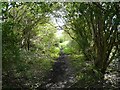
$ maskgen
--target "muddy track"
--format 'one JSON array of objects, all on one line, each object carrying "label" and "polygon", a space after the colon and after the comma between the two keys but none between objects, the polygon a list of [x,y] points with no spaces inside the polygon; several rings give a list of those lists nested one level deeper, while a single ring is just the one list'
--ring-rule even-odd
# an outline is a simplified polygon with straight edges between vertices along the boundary
[{"label": "muddy track", "polygon": [[52,67],[52,69],[48,75],[47,74],[48,78],[47,76],[47,81],[40,87],[43,88],[50,90],[49,89],[53,88],[57,89],[55,88],[68,88],[72,85],[75,80],[74,78],[74,74],[72,69],[69,63],[69,60],[68,55],[62,54],[59,56],[60,57],[56,59]]}]

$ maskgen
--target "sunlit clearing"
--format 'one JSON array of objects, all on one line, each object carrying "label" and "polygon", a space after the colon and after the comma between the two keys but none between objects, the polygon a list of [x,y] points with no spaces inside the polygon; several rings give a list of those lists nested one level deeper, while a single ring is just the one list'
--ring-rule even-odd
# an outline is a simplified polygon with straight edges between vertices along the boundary
[{"label": "sunlit clearing", "polygon": [[57,38],[61,38],[63,35],[63,30],[57,30],[57,32],[55,34]]},{"label": "sunlit clearing", "polygon": [[68,41],[64,41],[63,44],[66,45],[70,42]]},{"label": "sunlit clearing", "polygon": [[60,46],[64,46],[63,47],[67,45],[69,43],[69,39],[68,41],[64,41],[64,42],[60,44]]}]

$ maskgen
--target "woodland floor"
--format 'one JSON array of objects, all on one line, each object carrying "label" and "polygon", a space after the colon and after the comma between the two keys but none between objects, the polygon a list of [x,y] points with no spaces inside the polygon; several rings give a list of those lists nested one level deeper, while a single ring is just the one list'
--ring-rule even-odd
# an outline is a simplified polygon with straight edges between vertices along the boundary
[{"label": "woodland floor", "polygon": [[[94,87],[96,88],[100,87],[99,88],[103,87],[108,88],[103,90],[119,90],[120,86],[120,74],[117,72],[113,70],[114,71],[111,71],[105,75],[106,79],[105,81],[101,81],[98,83],[93,83],[93,81],[91,79],[85,80],[84,79],[76,80],[76,74],[75,76],[76,71],[74,67],[72,65],[71,67],[71,62],[69,61],[72,61],[77,62],[73,60],[72,60],[70,56],[71,55],[69,55],[62,53],[58,58],[54,59],[54,62],[52,66],[52,69],[47,73],[42,81],[43,81],[42,84],[38,85],[35,89],[36,90],[41,90],[41,88],[44,88],[46,90],[56,89],[61,88],[59,89],[72,88],[77,88],[76,86],[84,88]],[[93,79],[95,77],[93,73],[89,73],[86,69],[85,71],[83,66],[81,66],[81,69],[79,66],[79,70],[85,77],[86,75],[85,79],[86,79],[91,75]],[[10,86],[18,84],[17,85],[17,87],[16,85],[17,89],[19,84],[19,87],[23,89],[25,88],[29,88],[27,85],[26,87],[23,85],[25,80],[24,80],[20,82],[20,79],[19,81],[18,79],[19,83],[13,82],[9,82]],[[6,77],[4,78],[9,81],[13,81],[17,80],[11,77],[12,75],[10,76],[6,76],[9,78],[7,79]],[[88,62],[84,62],[87,64],[88,64]],[[26,77],[22,78],[22,79],[26,79],[24,78]],[[12,78],[13,80],[10,79]],[[87,82],[89,81],[90,83]],[[84,73],[83,71],[84,69]],[[6,83],[5,81],[4,83]]]},{"label": "woodland floor", "polygon": [[[75,71],[70,64],[69,59],[70,61],[69,55],[63,54],[62,54],[56,59],[55,60],[55,61],[52,67],[52,70],[46,75],[45,80],[41,86],[38,88],[44,88],[48,90],[51,89],[62,88],[60,89],[64,88],[62,89],[67,88],[71,88],[72,85],[76,82],[74,73]],[[98,86],[96,87],[103,87],[106,86],[104,87],[109,88],[113,88],[113,87],[110,82],[109,80],[107,81],[105,83],[105,81],[102,83],[103,86],[100,85],[102,84],[95,84]],[[116,82],[114,79],[116,78],[112,77],[112,74],[111,77],[114,81],[112,82]],[[117,87],[119,87],[118,84]],[[116,90],[118,90],[117,88]]]},{"label": "woodland floor", "polygon": [[48,73],[47,77],[47,81],[46,81],[42,84],[42,88],[48,88],[46,89],[55,88],[69,88],[69,85],[70,87],[73,83],[74,82],[75,82],[74,70],[73,69],[70,65],[69,62],[69,56],[64,54],[63,54],[59,56],[60,57],[56,59],[52,67],[52,70]]}]

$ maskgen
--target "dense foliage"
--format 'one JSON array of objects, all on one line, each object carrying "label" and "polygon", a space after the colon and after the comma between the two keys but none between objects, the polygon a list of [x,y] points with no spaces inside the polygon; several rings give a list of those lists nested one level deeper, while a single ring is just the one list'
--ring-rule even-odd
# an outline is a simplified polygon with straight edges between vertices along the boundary
[{"label": "dense foliage", "polygon": [[[116,58],[118,52],[119,38],[118,34],[119,32],[117,27],[118,27],[120,21],[119,12],[119,7],[117,3],[112,4],[110,3],[91,3],[93,4],[87,3],[69,3],[68,7],[67,8],[68,12],[69,22],[72,27],[72,29],[75,33],[76,36],[75,39],[79,44],[79,45],[87,59],[89,60],[93,60],[95,67],[98,69],[104,74],[108,66],[113,59]],[[73,7],[74,8],[69,8],[69,7]]]},{"label": "dense foliage", "polygon": [[[41,88],[43,83],[47,82],[48,76],[52,69],[53,71],[57,60],[62,60],[67,62],[66,66],[71,68],[68,70],[75,80],[70,84],[65,86],[73,88],[78,88],[83,87],[81,88],[95,87],[99,86],[102,87],[106,87],[110,85],[106,84],[105,77],[106,73],[110,74],[109,70],[113,70],[115,73],[119,69],[110,68],[114,66],[119,64],[119,52],[120,32],[119,28],[120,20],[120,6],[116,3],[79,3],[75,2],[65,3],[36,2],[23,2],[25,3],[11,2],[12,3],[3,2],[2,5],[2,70],[3,84],[3,88],[21,88],[21,89],[25,88],[32,89]],[[113,86],[110,86],[114,88],[118,87],[116,83],[112,82]],[[68,75],[64,75],[65,77]],[[53,76],[56,77],[58,76]]]}]

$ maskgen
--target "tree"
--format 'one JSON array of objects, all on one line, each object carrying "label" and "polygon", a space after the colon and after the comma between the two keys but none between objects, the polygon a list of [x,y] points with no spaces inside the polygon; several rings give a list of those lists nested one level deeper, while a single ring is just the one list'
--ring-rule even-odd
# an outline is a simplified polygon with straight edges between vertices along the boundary
[{"label": "tree", "polygon": [[78,43],[84,54],[87,59],[94,61],[94,66],[97,71],[103,73],[101,74],[105,74],[106,69],[113,59],[115,59],[118,52],[118,48],[119,42],[118,34],[119,32],[117,28],[119,24],[120,17],[119,16],[119,5],[116,3],[77,3],[73,2],[75,3],[68,3],[66,8],[67,12],[68,22],[71,26],[71,27],[74,32],[76,36],[74,38]]},{"label": "tree", "polygon": [[[50,70],[51,65],[50,60],[51,62],[51,58],[47,56],[48,54],[47,50],[46,50],[48,46],[48,41],[51,41],[50,44],[54,36],[55,35],[53,35],[56,29],[55,29],[49,24],[47,23],[50,21],[49,14],[51,12],[50,3],[49,4],[44,2],[30,3],[24,3],[12,2],[8,3],[3,1],[2,6],[2,48],[2,63],[3,69],[2,67],[3,73],[2,71],[3,83],[3,88],[21,88],[26,87],[25,84],[26,83],[27,85],[29,81],[33,83],[30,84],[33,86],[35,79],[31,79],[34,77],[38,77],[36,78],[36,82],[37,80],[40,84],[41,82],[45,72],[46,73],[49,68]],[[34,43],[35,39],[40,41]],[[29,88],[30,88],[30,86],[26,86]],[[39,48],[41,45],[41,49]],[[44,38],[41,40],[39,39]],[[35,38],[38,37],[37,39]]]},{"label": "tree", "polygon": [[[37,2],[39,3],[22,3],[12,2],[10,3],[3,3],[3,17],[2,17],[5,22],[10,21],[14,24],[13,30],[16,35],[18,35],[20,47],[22,48],[26,48],[24,49],[29,50],[31,45],[30,46],[31,42],[30,39],[34,37],[33,36],[37,35],[36,34],[36,32],[32,29],[39,23],[45,23],[49,21],[49,17],[46,15],[50,13],[48,12],[51,12],[51,8],[49,8],[50,4],[39,2],[41,3]],[[43,8],[44,7],[46,8]],[[44,19],[45,18],[47,19]]]}]

